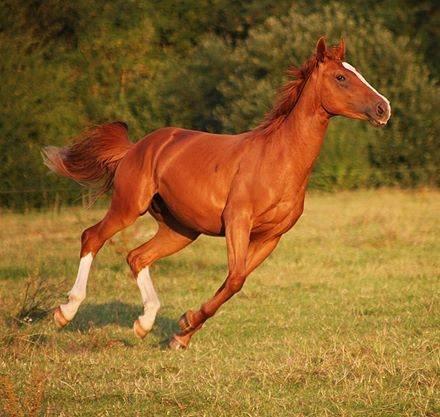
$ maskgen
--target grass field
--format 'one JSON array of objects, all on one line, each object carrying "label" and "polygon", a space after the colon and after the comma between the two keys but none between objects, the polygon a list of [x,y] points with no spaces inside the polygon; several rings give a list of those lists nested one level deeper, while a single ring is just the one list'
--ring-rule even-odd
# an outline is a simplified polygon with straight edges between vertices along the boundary
[{"label": "grass field", "polygon": [[[0,415],[25,416],[51,415],[56,416],[309,416],[440,416],[439,383],[440,311],[440,191],[377,190],[328,194],[311,193],[307,198],[305,213],[295,228],[285,236],[274,253],[248,280],[242,292],[229,302],[194,338],[188,351],[176,352],[167,350],[165,342],[177,327],[176,321],[182,312],[195,307],[214,293],[226,274],[224,240],[204,237],[180,253],[157,263],[151,272],[163,305],[154,329],[142,342],[132,334],[132,322],[141,312],[140,294],[125,262],[126,252],[154,234],[154,222],[146,217],[117,237],[103,249],[92,268],[87,297],[74,321],[61,332],[55,329],[50,315],[38,320],[35,311],[32,324],[22,324],[14,318],[22,306],[40,296],[41,307],[54,306],[64,299],[75,279],[81,230],[102,218],[103,210],[63,209],[60,213],[0,214],[0,387]],[[28,301],[23,303],[27,282],[30,286]]]}]

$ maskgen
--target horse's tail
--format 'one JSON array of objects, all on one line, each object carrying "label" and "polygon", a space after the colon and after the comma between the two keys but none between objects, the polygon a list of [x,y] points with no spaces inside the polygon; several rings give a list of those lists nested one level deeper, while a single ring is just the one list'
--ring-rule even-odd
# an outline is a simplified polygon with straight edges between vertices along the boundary
[{"label": "horse's tail", "polygon": [[96,191],[96,195],[98,196],[106,192],[112,188],[114,175],[117,167],[119,163],[133,144],[128,137],[128,129],[126,124],[122,122],[115,122],[102,125],[87,130],[74,140],[72,145],[64,147],[57,147],[49,146],[44,148],[42,152],[44,162],[47,167],[59,175],[70,178],[83,185],[93,187]]}]

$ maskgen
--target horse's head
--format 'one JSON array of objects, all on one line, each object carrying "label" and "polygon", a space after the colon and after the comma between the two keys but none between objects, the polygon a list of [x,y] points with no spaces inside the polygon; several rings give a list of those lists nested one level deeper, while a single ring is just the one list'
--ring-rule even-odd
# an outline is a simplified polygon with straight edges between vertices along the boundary
[{"label": "horse's head", "polygon": [[341,115],[346,117],[355,119],[368,120],[375,126],[384,126],[389,120],[391,113],[391,107],[388,99],[375,90],[353,66],[344,61],[345,55],[345,44],[342,39],[337,47],[327,48],[325,42],[324,38],[320,38],[316,48],[316,58],[318,65],[318,86],[320,93],[322,107],[331,115]]}]

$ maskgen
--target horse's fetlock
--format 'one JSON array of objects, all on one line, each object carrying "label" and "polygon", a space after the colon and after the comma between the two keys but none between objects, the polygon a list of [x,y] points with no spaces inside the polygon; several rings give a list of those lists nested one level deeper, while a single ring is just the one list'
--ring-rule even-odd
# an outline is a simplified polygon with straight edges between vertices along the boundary
[{"label": "horse's fetlock", "polygon": [[127,264],[131,267],[133,263],[133,260],[135,255],[131,252],[127,255],[126,260]]},{"label": "horse's fetlock", "polygon": [[84,293],[78,293],[70,291],[69,296],[68,295],[69,302],[80,303],[81,303],[85,300],[86,296],[86,294]]},{"label": "horse's fetlock", "polygon": [[160,302],[159,300],[156,300],[152,301],[148,301],[148,302],[144,304],[144,309],[156,313],[158,312],[161,306]]}]

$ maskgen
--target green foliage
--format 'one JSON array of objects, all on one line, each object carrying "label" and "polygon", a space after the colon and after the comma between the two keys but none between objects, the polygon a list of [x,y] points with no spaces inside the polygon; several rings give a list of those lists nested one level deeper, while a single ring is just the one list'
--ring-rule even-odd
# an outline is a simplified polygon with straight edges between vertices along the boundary
[{"label": "green foliage", "polygon": [[[45,56],[50,49],[50,44],[43,45],[27,33],[13,39],[3,32],[0,36],[0,53],[1,57],[0,70],[3,75],[0,85],[0,100],[2,107],[0,114],[0,167],[1,191],[10,191],[10,193],[0,193],[0,206],[16,206],[15,202],[21,205],[25,203],[21,191],[59,187],[59,179],[48,178],[47,171],[41,162],[40,153],[41,147],[50,141],[58,144],[74,133],[78,123],[78,116],[81,112],[81,103],[77,101],[68,87],[72,85],[71,72],[67,65],[60,63],[47,66]],[[34,194],[26,194],[26,205],[37,206],[49,203],[44,193]],[[67,185],[68,189],[73,190],[72,185]]]},{"label": "green foliage", "polygon": [[439,40],[434,2],[406,2],[403,8],[394,0],[346,4],[333,2],[297,2],[290,8],[290,2],[213,0],[203,0],[196,5],[191,1],[90,1],[63,2],[56,0],[5,0],[0,6],[0,70],[2,81],[0,88],[0,206],[19,208],[45,206],[59,199],[69,204],[79,200],[78,186],[47,173],[39,155],[42,146],[48,144],[60,145],[88,125],[116,119],[129,123],[131,138],[136,139],[159,127],[173,125],[216,132],[237,132],[253,128],[269,108],[287,66],[292,63],[299,64],[310,55],[318,37],[325,33],[332,42],[345,35],[348,46],[348,60],[361,69],[368,80],[392,100],[393,116],[387,129],[378,130],[359,122],[336,121],[331,127],[311,185],[325,189],[397,184],[407,186],[438,183],[439,154],[436,144],[439,121],[436,110],[439,104],[435,40]]},{"label": "green foliage", "polygon": [[228,56],[232,51],[225,43],[214,37],[209,36],[201,42],[198,48],[193,50],[186,58],[173,57],[166,62],[158,74],[152,87],[155,105],[155,113],[161,125],[168,125],[187,126],[197,129],[220,132],[223,128],[221,121],[214,113],[214,109],[218,106],[228,106],[219,87],[228,74]]},{"label": "green foliage", "polygon": [[248,129],[257,124],[265,110],[269,109],[277,87],[282,83],[283,71],[289,63],[300,64],[310,55],[311,48],[320,33],[327,33],[329,39],[336,41],[340,35],[348,40],[347,59],[358,67],[370,82],[389,97],[393,107],[393,116],[388,127],[381,131],[359,122],[333,123],[327,137],[327,142],[317,168],[318,179],[313,184],[332,184],[343,187],[378,184],[400,184],[406,186],[436,182],[440,160],[435,140],[440,128],[437,112],[439,105],[438,88],[430,78],[428,70],[410,44],[406,37],[396,37],[378,20],[373,23],[361,18],[354,19],[348,10],[340,6],[325,6],[318,12],[306,15],[293,7],[288,16],[278,19],[271,18],[251,32],[246,42],[234,50],[234,72],[223,86],[224,101],[229,105],[217,110],[225,128],[232,131]]}]

